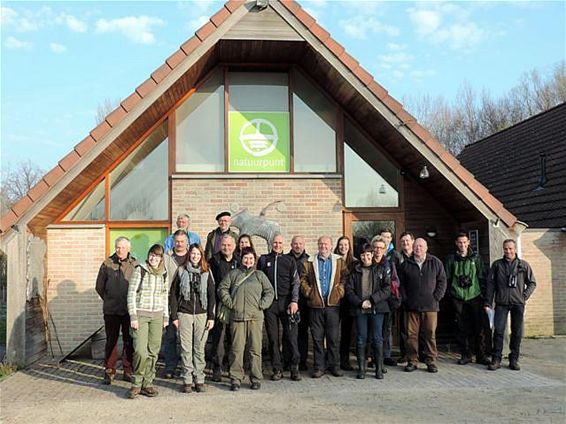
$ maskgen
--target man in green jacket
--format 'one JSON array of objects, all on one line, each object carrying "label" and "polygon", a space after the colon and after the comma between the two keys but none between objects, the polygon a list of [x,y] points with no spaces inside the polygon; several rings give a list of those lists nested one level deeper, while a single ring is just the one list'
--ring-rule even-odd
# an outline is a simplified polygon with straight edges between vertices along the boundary
[{"label": "man in green jacket", "polygon": [[485,289],[485,271],[481,259],[470,247],[470,240],[465,231],[457,234],[455,241],[457,251],[447,258],[445,265],[450,295],[452,299],[458,328],[458,339],[461,356],[457,363],[464,366],[472,361],[472,353],[476,352],[476,362],[487,365],[489,361],[491,342],[491,332],[488,319],[483,309],[483,296]]}]

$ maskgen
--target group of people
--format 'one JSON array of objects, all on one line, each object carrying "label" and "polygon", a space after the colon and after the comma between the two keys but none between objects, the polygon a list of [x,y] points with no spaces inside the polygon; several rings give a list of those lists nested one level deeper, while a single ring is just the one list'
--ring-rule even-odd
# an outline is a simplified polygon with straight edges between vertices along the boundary
[{"label": "group of people", "polygon": [[[258,258],[250,235],[234,233],[230,228],[230,212],[223,212],[215,216],[219,226],[208,234],[204,250],[197,234],[189,231],[190,217],[184,214],[177,218],[178,229],[161,244],[151,245],[144,263],[130,256],[130,241],[122,236],[115,241],[115,253],[102,263],[96,283],[96,290],[102,299],[106,335],[104,384],[112,384],[116,374],[120,331],[123,343],[122,362],[124,380],[132,382],[129,397],[134,398],[141,394],[152,397],[158,394],[153,384],[158,356],[162,347],[165,364],[164,378],[175,378],[177,366],[181,364],[182,392],[206,392],[204,371],[208,363],[212,371],[211,381],[220,382],[228,370],[231,390],[238,391],[249,369],[250,389],[261,389],[263,334],[264,323],[271,366],[271,381],[280,381],[287,370],[292,381],[301,381],[301,371],[306,370],[310,333],[313,352],[312,378],[320,378],[327,372],[338,378],[350,369],[350,350],[355,338],[358,379],[366,378],[366,367],[373,366],[376,379],[383,379],[387,365],[406,363],[404,370],[409,373],[417,369],[419,361],[424,362],[428,372],[437,373],[436,331],[440,301],[448,290],[454,307],[461,355],[457,364],[465,365],[475,360],[494,371],[501,367],[504,333],[509,313],[511,317],[509,368],[518,371],[525,303],[537,285],[529,264],[517,256],[515,240],[504,240],[504,258],[495,261],[487,273],[478,254],[472,251],[467,233],[458,233],[455,239],[456,251],[444,263],[429,253],[426,240],[404,231],[400,236],[400,251],[393,250],[393,231],[385,228],[371,240],[363,242],[355,249],[348,237],[339,237],[334,250],[330,236],[319,237],[315,256],[306,254],[303,236],[292,237],[290,252],[284,253],[284,236],[276,233],[271,240],[271,252]],[[401,357],[396,360],[391,357],[393,321],[398,322]],[[489,318],[495,301],[493,337]]]}]

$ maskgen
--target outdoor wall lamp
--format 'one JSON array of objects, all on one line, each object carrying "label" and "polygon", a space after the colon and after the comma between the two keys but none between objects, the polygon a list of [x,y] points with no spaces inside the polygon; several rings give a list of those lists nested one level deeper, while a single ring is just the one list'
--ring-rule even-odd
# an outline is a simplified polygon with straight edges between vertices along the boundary
[{"label": "outdoor wall lamp", "polygon": [[426,233],[427,237],[431,238],[435,238],[437,236],[437,232],[435,228],[430,228],[426,230]]},{"label": "outdoor wall lamp", "polygon": [[422,179],[426,179],[430,177],[430,174],[428,170],[426,165],[424,165],[421,170],[419,174],[419,177]]},{"label": "outdoor wall lamp", "polygon": [[494,228],[498,228],[500,223],[500,219],[498,218],[496,219],[491,221],[492,224]]}]

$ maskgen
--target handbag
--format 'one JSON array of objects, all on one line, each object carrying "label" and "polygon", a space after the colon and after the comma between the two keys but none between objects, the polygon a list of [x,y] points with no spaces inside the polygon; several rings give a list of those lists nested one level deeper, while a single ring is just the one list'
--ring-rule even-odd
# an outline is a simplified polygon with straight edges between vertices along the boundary
[{"label": "handbag", "polygon": [[[216,318],[221,322],[227,325],[230,321],[232,316],[232,310],[226,306],[222,301],[218,308]],[[240,285],[252,275],[255,273],[255,269],[243,278],[234,284],[230,293],[231,297],[233,298],[237,291]]]}]

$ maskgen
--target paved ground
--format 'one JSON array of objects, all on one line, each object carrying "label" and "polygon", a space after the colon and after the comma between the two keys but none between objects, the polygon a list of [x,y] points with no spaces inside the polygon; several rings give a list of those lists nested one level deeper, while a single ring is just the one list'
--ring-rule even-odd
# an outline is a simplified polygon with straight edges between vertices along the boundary
[{"label": "paved ground", "polygon": [[238,393],[230,393],[228,381],[208,386],[208,393],[187,395],[179,392],[180,382],[158,379],[159,397],[126,400],[128,385],[121,381],[112,386],[100,385],[101,365],[99,361],[68,361],[60,366],[44,363],[17,373],[0,383],[1,423],[137,423],[182,423],[186,422],[221,423],[323,422],[374,423],[566,423],[566,337],[550,339],[525,339],[521,371],[515,372],[505,367],[495,372],[489,372],[479,365],[457,366],[453,355],[443,354],[439,361],[440,373],[430,374],[421,369],[412,373],[404,373],[401,367],[391,367],[382,382],[370,377],[362,381],[356,380],[353,371],[342,378],[324,376],[320,381],[305,377],[302,382],[292,382],[287,379],[277,383],[264,381],[261,391],[251,392],[245,384]]}]

